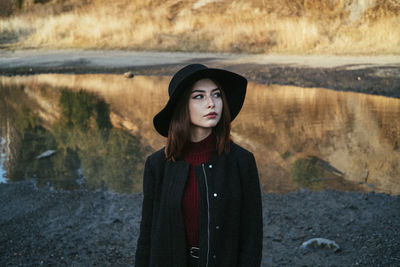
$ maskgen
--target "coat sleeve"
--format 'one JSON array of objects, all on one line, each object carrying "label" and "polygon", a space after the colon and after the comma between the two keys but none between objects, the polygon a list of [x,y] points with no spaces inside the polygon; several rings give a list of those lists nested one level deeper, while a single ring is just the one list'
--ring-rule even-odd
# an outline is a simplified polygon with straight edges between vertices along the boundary
[{"label": "coat sleeve", "polygon": [[153,191],[154,177],[152,174],[151,166],[149,158],[146,161],[145,165],[143,181],[143,193],[142,216],[140,226],[140,232],[137,244],[135,258],[135,267],[148,267],[150,258],[151,236],[152,221],[153,205]]},{"label": "coat sleeve", "polygon": [[240,169],[241,175],[242,197],[241,208],[240,237],[239,262],[238,266],[256,267],[261,265],[262,253],[263,231],[262,206],[261,194],[259,182],[259,178],[256,163],[253,154],[249,152],[247,160],[240,160],[243,164]]}]

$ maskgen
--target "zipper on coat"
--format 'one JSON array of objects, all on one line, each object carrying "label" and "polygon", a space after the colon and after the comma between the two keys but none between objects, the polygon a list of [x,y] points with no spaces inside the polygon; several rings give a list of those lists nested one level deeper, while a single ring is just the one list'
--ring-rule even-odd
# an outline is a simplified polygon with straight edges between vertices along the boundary
[{"label": "zipper on coat", "polygon": [[209,262],[210,244],[210,208],[209,199],[208,184],[207,177],[204,166],[204,162],[202,165],[202,167],[205,180],[206,191],[207,201],[207,216],[208,218],[207,231],[208,244],[207,249],[207,256],[206,267],[207,267]]}]

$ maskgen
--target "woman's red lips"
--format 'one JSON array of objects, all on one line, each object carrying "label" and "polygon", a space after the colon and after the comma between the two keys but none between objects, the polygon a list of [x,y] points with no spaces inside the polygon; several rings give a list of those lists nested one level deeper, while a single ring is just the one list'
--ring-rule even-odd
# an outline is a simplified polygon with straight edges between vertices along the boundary
[{"label": "woman's red lips", "polygon": [[211,112],[207,114],[206,117],[209,118],[214,118],[218,115],[217,114],[216,112]]}]

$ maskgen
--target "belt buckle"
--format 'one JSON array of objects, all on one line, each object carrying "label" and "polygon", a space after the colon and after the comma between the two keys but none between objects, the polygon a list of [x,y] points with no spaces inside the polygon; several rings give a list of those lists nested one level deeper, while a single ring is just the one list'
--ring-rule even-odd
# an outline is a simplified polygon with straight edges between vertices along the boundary
[{"label": "belt buckle", "polygon": [[198,259],[199,257],[199,248],[197,247],[190,247],[189,251],[189,255],[194,258]]}]

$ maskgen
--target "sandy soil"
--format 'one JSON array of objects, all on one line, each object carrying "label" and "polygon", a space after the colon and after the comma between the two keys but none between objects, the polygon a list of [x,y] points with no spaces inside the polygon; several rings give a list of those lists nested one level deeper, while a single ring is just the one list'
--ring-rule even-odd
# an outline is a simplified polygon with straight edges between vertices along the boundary
[{"label": "sandy soil", "polygon": [[[83,188],[75,192],[59,191],[37,187],[33,181],[8,184],[0,184],[0,266],[93,266],[130,266],[133,262],[140,218],[142,194],[124,195],[106,190],[88,191]],[[264,230],[263,266],[400,266],[400,197],[381,194],[348,193],[333,191],[312,192],[302,191],[285,195],[263,195]],[[6,52],[0,50],[0,75],[47,73],[122,73],[132,71],[136,74],[170,75],[183,65],[192,62],[199,62],[216,67],[223,67],[243,74],[251,80],[268,84],[285,84],[309,87],[322,87],[338,90],[356,91],[400,98],[400,57],[394,57],[286,57],[216,54],[114,52],[90,51],[59,51],[55,52],[33,51]],[[303,242],[316,237],[326,238],[334,241],[341,247],[337,253],[328,248],[299,248]]]},{"label": "sandy soil", "polygon": [[11,68],[24,66],[33,68],[44,67],[51,67],[79,65],[83,65],[87,67],[101,66],[118,68],[123,67],[181,64],[188,62],[204,61],[211,62],[219,62],[225,65],[251,64],[266,65],[276,64],[277,65],[287,65],[320,68],[330,68],[344,66],[357,66],[361,67],[366,66],[400,66],[400,56],[396,55],[370,56],[350,56],[316,55],[303,56],[295,55],[266,55],[219,53],[160,52],[113,51],[89,50],[21,50],[14,51],[8,50],[0,50],[0,68]]}]

